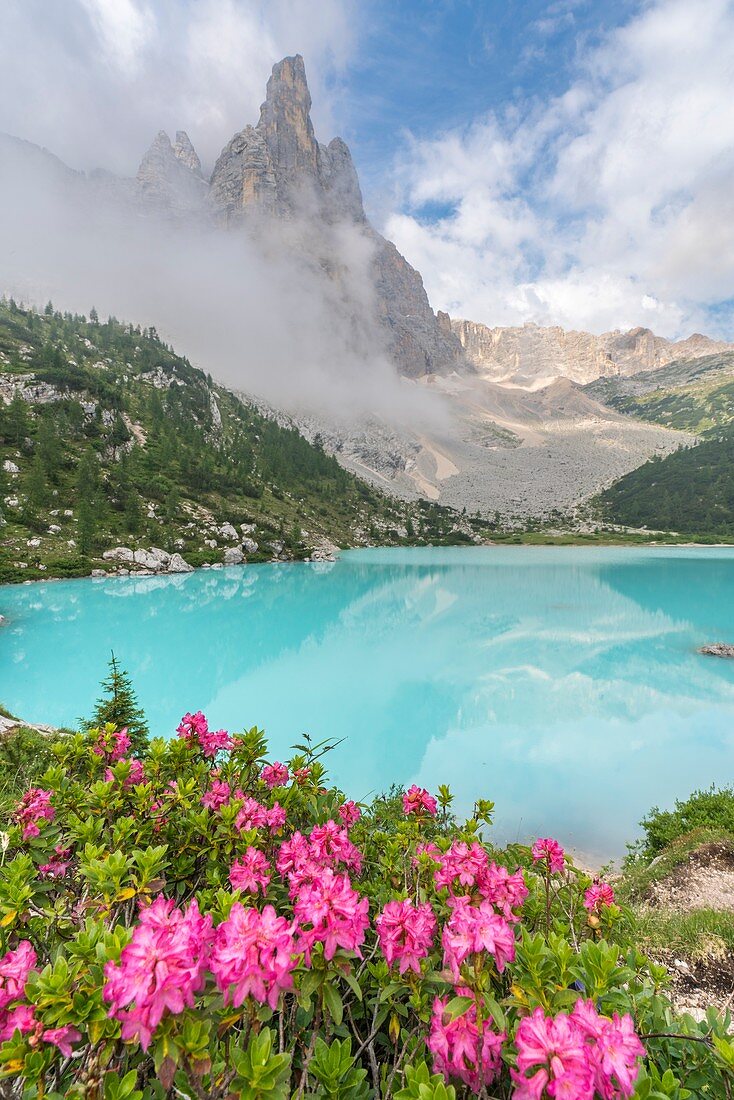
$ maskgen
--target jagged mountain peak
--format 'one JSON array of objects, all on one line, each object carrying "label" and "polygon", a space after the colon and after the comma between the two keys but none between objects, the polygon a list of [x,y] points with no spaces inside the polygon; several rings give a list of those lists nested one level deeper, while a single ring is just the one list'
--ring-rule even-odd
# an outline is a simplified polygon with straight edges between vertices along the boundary
[{"label": "jagged mountain peak", "polygon": [[163,211],[179,214],[194,213],[200,211],[206,190],[206,184],[201,175],[200,161],[185,131],[177,131],[174,145],[166,131],[160,129],[141,161],[136,177],[142,199],[145,203]]},{"label": "jagged mountain peak", "polygon": [[173,151],[177,159],[186,167],[198,175],[202,175],[201,161],[186,131],[182,130],[177,130]]}]

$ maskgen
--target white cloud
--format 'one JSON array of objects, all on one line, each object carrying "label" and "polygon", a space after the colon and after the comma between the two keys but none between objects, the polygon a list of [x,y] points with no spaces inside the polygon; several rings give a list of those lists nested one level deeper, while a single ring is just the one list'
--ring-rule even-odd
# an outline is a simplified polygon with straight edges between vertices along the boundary
[{"label": "white cloud", "polygon": [[[734,296],[734,8],[731,0],[656,0],[585,56],[565,94],[549,102],[479,119],[465,129],[407,145],[398,170],[402,208],[387,220],[386,230],[421,271],[435,306],[491,324],[521,323],[527,320],[600,330],[654,321],[657,330],[671,336],[714,325],[706,306]],[[435,220],[427,203],[445,203],[450,211]],[[734,317],[724,330],[734,337]]]},{"label": "white cloud", "polygon": [[256,122],[272,64],[287,54],[304,54],[315,105],[315,126],[331,137],[335,127],[325,86],[337,80],[353,54],[360,13],[355,0],[319,0],[317,7],[298,0],[69,0],[61,5],[42,0],[3,0],[3,32],[0,38],[0,129],[47,147],[77,168],[104,167],[122,174],[133,173],[145,149],[159,129],[187,129],[203,160],[211,164],[223,145],[245,124]]}]

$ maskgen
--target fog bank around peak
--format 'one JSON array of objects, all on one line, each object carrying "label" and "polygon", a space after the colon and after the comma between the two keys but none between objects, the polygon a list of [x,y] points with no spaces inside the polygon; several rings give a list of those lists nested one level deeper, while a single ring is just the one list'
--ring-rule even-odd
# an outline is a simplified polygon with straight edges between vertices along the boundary
[{"label": "fog bank around peak", "polygon": [[0,291],[42,308],[50,298],[56,308],[87,314],[93,305],[101,315],[156,328],[159,336],[220,382],[290,413],[317,413],[349,420],[369,413],[408,427],[443,424],[448,416],[439,398],[400,378],[387,353],[383,329],[377,324],[371,267],[375,242],[360,226],[345,222],[315,225],[305,206],[303,215],[285,223],[259,223],[257,232],[219,227],[203,218],[178,219],[143,212],[125,192],[126,182],[102,175],[85,178],[31,145],[0,140]]}]

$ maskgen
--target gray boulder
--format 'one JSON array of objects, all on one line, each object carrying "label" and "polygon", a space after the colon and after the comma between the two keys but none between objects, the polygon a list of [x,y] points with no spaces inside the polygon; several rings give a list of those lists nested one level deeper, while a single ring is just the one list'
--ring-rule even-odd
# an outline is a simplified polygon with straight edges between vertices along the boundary
[{"label": "gray boulder", "polygon": [[238,546],[225,549],[224,554],[224,565],[241,565],[244,561],[244,556],[242,551]]},{"label": "gray boulder", "polygon": [[702,654],[722,658],[734,658],[734,645],[726,643],[710,643],[699,648],[698,652]]},{"label": "gray boulder", "polygon": [[171,556],[167,569],[168,573],[188,573],[194,571],[194,567],[187,563],[179,553],[175,553]]}]

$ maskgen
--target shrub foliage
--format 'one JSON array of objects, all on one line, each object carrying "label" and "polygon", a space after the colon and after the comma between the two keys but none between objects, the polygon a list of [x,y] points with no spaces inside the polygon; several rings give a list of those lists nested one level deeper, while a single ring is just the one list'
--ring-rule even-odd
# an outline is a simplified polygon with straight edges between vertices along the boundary
[{"label": "shrub foliage", "polygon": [[20,799],[5,826],[0,883],[0,1063],[2,1096],[126,1100],[336,1097],[441,1100],[476,1094],[489,1099],[723,1097],[731,1087],[734,1047],[727,1038],[728,1018],[676,1019],[664,991],[665,973],[637,952],[632,913],[615,903],[612,888],[579,872],[552,838],[497,851],[482,838],[493,804],[481,801],[463,825],[454,818],[449,789],[394,791],[360,808],[327,783],[323,760],[329,745],[302,744],[287,764],[267,763],[265,738],[257,728],[237,735],[211,730],[199,713],[186,715],[172,741],[154,740],[136,756],[129,734],[112,726],[66,737],[53,747],[54,764]]}]

